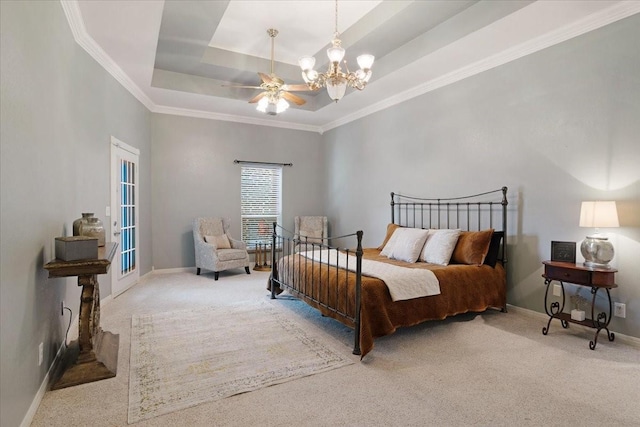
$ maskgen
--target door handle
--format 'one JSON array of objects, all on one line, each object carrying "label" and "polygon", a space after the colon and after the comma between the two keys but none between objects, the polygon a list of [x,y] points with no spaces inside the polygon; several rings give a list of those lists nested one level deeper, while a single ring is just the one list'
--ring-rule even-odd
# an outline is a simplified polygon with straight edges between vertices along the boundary
[{"label": "door handle", "polygon": [[115,228],[117,227],[117,221],[114,221],[113,225],[115,230],[113,234],[115,236],[117,236],[121,234],[120,230]]}]

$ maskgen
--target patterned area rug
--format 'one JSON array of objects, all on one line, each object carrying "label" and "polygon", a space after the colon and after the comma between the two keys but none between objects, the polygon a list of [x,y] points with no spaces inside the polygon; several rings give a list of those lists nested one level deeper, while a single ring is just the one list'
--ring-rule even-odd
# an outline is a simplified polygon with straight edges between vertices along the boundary
[{"label": "patterned area rug", "polygon": [[266,303],[141,315],[133,315],[132,320],[128,422],[132,423],[189,407],[337,368],[353,363],[351,359],[330,349]]}]

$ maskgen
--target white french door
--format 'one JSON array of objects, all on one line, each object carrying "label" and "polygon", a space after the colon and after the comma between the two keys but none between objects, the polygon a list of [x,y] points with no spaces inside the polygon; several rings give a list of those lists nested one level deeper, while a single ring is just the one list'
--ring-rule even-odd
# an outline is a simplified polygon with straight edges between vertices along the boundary
[{"label": "white french door", "polygon": [[135,284],[139,278],[139,211],[138,207],[139,201],[139,150],[111,136],[111,212],[110,225],[113,241],[118,243],[117,251],[113,260],[111,273],[112,281],[112,296],[117,296]]}]

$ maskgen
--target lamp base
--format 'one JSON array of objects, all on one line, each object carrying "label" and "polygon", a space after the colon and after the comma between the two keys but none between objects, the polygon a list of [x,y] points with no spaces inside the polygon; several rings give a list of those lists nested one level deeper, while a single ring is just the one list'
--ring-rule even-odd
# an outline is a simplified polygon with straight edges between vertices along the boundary
[{"label": "lamp base", "polygon": [[598,268],[607,269],[611,268],[609,262],[614,258],[614,249],[612,244],[608,240],[608,238],[598,235],[591,236],[587,236],[582,243],[580,248],[582,254],[585,259],[584,266],[591,268]]},{"label": "lamp base", "polygon": [[585,261],[583,264],[584,267],[595,269],[593,268],[604,269],[611,269],[612,267],[608,264],[602,263],[598,263]]}]

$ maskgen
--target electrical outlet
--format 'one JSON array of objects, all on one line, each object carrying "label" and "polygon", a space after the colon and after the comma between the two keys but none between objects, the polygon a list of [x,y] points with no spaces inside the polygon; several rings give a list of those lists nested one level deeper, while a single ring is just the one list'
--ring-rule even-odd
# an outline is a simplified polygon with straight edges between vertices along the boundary
[{"label": "electrical outlet", "polygon": [[562,296],[562,289],[561,285],[557,284],[554,284],[553,293],[554,296]]},{"label": "electrical outlet", "polygon": [[43,350],[44,350],[43,346],[43,342],[42,341],[39,345],[38,350],[38,366],[42,365],[43,361]]},{"label": "electrical outlet", "polygon": [[617,317],[626,318],[626,304],[622,303],[616,303],[618,302],[614,303],[614,316]]}]

